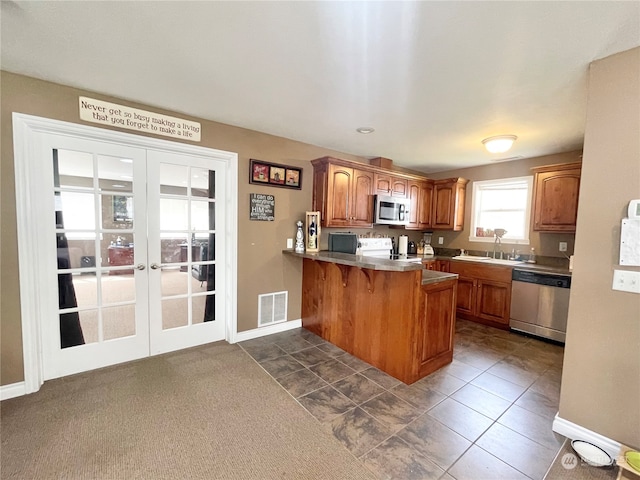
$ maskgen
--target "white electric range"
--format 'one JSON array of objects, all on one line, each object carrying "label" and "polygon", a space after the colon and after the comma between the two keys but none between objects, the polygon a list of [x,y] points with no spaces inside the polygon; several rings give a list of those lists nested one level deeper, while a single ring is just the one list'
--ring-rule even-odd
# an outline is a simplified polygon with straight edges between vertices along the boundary
[{"label": "white electric range", "polygon": [[382,238],[359,238],[359,255],[400,261],[421,263],[422,258],[414,255],[402,255],[394,254],[392,250],[393,245],[391,237],[386,237]]}]

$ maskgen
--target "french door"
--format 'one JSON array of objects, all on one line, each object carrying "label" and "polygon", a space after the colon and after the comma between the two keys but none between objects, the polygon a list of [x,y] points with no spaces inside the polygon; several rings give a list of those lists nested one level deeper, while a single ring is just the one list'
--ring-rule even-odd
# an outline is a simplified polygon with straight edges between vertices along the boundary
[{"label": "french door", "polygon": [[226,212],[228,165],[227,159],[162,149],[142,148],[128,144],[47,133],[38,136],[36,160],[39,164],[30,179],[33,196],[40,201],[25,214],[39,240],[37,291],[41,311],[42,380],[50,379],[165,352],[225,339],[226,332],[225,317],[227,299]]}]

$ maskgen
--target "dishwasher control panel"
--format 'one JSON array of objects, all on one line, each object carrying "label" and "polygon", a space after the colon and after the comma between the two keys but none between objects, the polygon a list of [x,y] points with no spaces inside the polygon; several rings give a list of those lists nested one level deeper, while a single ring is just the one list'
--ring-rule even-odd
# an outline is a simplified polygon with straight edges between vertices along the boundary
[{"label": "dishwasher control panel", "polygon": [[512,280],[515,281],[530,283],[555,287],[560,288],[571,288],[571,276],[565,275],[547,273],[524,270],[513,269],[512,274]]}]

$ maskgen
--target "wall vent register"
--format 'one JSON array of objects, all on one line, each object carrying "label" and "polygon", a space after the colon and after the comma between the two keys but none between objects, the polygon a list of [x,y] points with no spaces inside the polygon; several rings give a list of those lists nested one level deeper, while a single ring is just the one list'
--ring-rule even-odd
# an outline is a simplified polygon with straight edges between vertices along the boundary
[{"label": "wall vent register", "polygon": [[286,291],[272,293],[259,295],[258,298],[258,327],[261,327],[287,321],[288,292]]}]

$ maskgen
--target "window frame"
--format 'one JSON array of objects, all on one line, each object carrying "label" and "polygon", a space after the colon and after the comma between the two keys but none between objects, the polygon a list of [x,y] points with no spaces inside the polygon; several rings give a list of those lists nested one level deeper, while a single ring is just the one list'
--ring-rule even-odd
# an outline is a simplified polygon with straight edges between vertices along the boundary
[{"label": "window frame", "polygon": [[479,192],[490,187],[506,186],[510,184],[519,183],[526,183],[527,187],[527,203],[524,214],[524,237],[520,238],[508,238],[508,231],[506,235],[502,240],[502,243],[530,245],[530,239],[531,215],[533,199],[533,175],[527,176],[513,177],[490,180],[476,181],[473,182],[472,196],[471,223],[469,242],[492,243],[495,241],[495,237],[479,237],[475,235],[478,217]]}]

